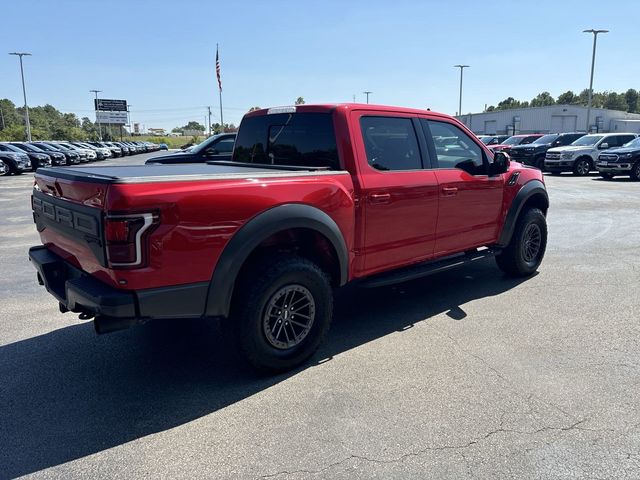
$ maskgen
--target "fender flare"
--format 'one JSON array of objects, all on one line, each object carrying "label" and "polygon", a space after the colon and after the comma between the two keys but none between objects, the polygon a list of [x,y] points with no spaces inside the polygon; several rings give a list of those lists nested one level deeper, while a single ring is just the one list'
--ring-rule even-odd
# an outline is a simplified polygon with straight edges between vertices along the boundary
[{"label": "fender flare", "polygon": [[516,222],[519,217],[523,207],[528,200],[536,196],[540,197],[546,211],[549,205],[548,193],[543,183],[539,180],[531,180],[520,189],[513,200],[506,216],[504,224],[498,242],[498,246],[504,247],[508,245],[515,229]]},{"label": "fender flare", "polygon": [[205,317],[227,317],[230,310],[233,292],[237,277],[247,258],[262,241],[279,232],[295,228],[306,228],[317,232],[327,238],[332,245],[336,253],[340,271],[339,285],[344,285],[348,278],[348,251],[341,231],[336,223],[328,214],[312,206],[301,204],[285,204],[270,209],[256,216],[243,225],[232,237],[224,248],[217,262],[209,285],[205,310]]}]

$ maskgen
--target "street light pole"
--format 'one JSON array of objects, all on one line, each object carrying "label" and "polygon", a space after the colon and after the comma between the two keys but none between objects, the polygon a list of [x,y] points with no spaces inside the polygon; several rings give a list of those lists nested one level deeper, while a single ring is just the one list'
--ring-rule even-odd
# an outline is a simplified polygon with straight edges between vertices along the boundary
[{"label": "street light pole", "polygon": [[369,104],[369,94],[374,93],[371,91],[365,91],[362,93],[366,95],[366,103]]},{"label": "street light pole", "polygon": [[101,125],[100,120],[98,114],[98,106],[97,102],[98,98],[98,94],[102,91],[93,89],[94,90],[90,90],[90,92],[95,93],[95,97],[96,103],[95,107],[96,121],[98,123],[99,133],[99,141],[102,141]]},{"label": "street light pole", "polygon": [[31,56],[31,54],[26,52],[13,52],[9,55],[14,55],[19,56],[21,76],[23,93],[25,113],[26,134],[28,142],[32,141],[28,108],[26,96],[26,91],[24,78],[23,67],[23,56]]},{"label": "street light pole", "polygon": [[468,68],[471,66],[467,65],[459,65],[461,64],[453,66],[456,68],[460,68],[460,75],[459,96],[459,103],[458,116],[461,117],[462,115],[461,104],[462,106],[462,94],[463,76],[463,72],[464,68]]},{"label": "street light pole", "polygon": [[595,60],[597,37],[598,33],[607,33],[610,31],[603,29],[588,29],[583,31],[583,33],[593,33],[593,45],[592,58],[590,78],[590,83],[588,95],[588,102],[586,120],[586,130],[589,134],[590,126],[590,114],[592,106],[592,100],[593,90],[592,90]]}]

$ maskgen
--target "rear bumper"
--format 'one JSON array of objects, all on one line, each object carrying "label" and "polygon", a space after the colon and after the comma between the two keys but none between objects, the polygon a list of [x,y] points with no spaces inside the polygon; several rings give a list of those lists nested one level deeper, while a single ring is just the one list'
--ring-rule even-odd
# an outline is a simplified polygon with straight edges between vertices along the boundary
[{"label": "rear bumper", "polygon": [[29,259],[38,272],[38,280],[58,301],[62,312],[71,311],[95,318],[96,329],[100,334],[129,327],[156,318],[198,318],[203,317],[209,284],[205,282],[136,291],[116,289],[98,280],[87,273],[77,268],[44,246],[40,246],[29,249]]}]

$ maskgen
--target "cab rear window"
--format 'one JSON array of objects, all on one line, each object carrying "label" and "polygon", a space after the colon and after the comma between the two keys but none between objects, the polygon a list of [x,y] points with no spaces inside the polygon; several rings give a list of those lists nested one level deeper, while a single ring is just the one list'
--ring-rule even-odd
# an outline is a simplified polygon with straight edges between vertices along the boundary
[{"label": "cab rear window", "polygon": [[245,163],[322,168],[336,170],[340,169],[332,117],[330,113],[283,113],[250,117],[243,119],[235,144],[233,156],[233,161]]}]

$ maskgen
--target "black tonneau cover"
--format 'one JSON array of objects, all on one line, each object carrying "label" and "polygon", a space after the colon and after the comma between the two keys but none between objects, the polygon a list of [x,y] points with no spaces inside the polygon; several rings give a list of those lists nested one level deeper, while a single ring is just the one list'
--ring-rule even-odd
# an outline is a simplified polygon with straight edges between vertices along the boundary
[{"label": "black tonneau cover", "polygon": [[116,166],[66,167],[38,168],[37,173],[53,177],[92,183],[105,183],[109,184],[124,183],[145,183],[152,182],[175,181],[212,180],[238,177],[257,176],[263,177],[292,176],[311,173],[307,171],[293,172],[287,169],[274,169],[273,167],[212,165],[208,164],[148,164],[150,165]]}]

